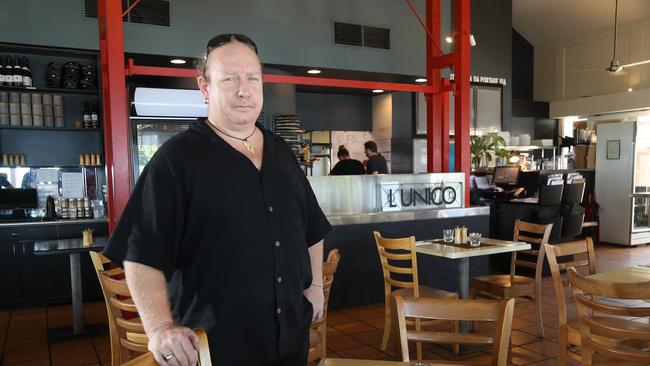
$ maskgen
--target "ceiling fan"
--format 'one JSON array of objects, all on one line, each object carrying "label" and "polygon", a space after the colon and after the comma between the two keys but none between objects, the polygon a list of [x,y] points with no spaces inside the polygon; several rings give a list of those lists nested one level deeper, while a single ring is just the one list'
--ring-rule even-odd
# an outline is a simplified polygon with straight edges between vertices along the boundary
[{"label": "ceiling fan", "polygon": [[623,74],[622,71],[627,68],[644,64],[650,63],[650,59],[642,61],[621,65],[616,55],[617,38],[618,8],[618,0],[615,0],[615,19],[614,38],[613,57],[609,66],[605,69],[612,74],[619,75]]}]

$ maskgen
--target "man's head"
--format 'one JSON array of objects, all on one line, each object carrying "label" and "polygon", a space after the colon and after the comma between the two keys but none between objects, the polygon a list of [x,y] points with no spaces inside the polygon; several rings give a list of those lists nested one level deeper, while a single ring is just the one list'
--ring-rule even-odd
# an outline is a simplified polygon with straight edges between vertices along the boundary
[{"label": "man's head", "polygon": [[200,89],[208,105],[208,117],[212,123],[215,123],[227,128],[236,130],[249,127],[255,123],[262,108],[263,100],[262,71],[255,43],[249,38],[243,35],[235,34],[223,34],[215,37],[207,43],[205,59],[197,65],[199,76],[197,80]]},{"label": "man's head", "polygon": [[345,160],[350,159],[350,153],[344,145],[340,145],[337,154],[337,156],[339,160]]},{"label": "man's head", "polygon": [[375,142],[370,140],[364,143],[365,153],[366,157],[368,157],[369,158],[378,154],[377,145]]}]

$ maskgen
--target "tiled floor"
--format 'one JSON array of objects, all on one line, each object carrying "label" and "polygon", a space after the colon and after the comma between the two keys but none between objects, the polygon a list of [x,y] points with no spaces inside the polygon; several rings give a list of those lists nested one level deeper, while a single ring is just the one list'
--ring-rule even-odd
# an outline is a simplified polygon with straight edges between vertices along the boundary
[{"label": "tiled floor", "polygon": [[[110,365],[110,349],[108,335],[103,335],[63,341],[48,340],[48,329],[71,325],[71,311],[69,306],[50,306],[46,307],[0,311],[0,365],[29,365],[42,366]],[[380,351],[383,322],[383,304],[329,312],[328,321],[328,354],[332,357],[375,359],[397,359],[391,355]],[[523,301],[516,304],[509,362],[513,365],[529,365],[544,366],[557,364],[557,318],[554,297],[549,276],[543,280],[543,310],[546,338],[542,339],[537,337],[531,303]],[[611,246],[598,246],[596,252],[598,271],[604,271],[637,264],[650,264],[650,246],[631,248]],[[434,346],[425,346],[424,356],[428,359],[465,359],[478,360],[488,358],[487,353],[478,353],[458,358],[446,349]],[[103,302],[84,303],[85,321],[90,324],[105,324],[105,308]]]}]

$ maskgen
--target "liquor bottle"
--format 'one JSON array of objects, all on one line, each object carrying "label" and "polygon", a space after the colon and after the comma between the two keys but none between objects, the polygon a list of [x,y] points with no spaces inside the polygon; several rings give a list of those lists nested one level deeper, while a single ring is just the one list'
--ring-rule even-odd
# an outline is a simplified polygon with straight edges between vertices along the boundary
[{"label": "liquor bottle", "polygon": [[95,100],[91,101],[91,106],[90,111],[91,111],[90,115],[91,125],[90,127],[94,128],[98,128],[99,126],[98,115],[97,108],[97,104]]},{"label": "liquor bottle", "polygon": [[13,85],[16,87],[22,87],[23,85],[23,75],[22,68],[20,64],[20,58],[19,56],[15,56],[14,60],[13,73]]},{"label": "liquor bottle", "polygon": [[11,56],[7,55],[6,57],[5,68],[4,72],[5,78],[3,85],[6,86],[13,86],[13,67],[12,63]]},{"label": "liquor bottle", "polygon": [[25,57],[22,58],[23,80],[23,85],[26,87],[31,87],[32,85],[32,74],[29,62],[29,60]]},{"label": "liquor bottle", "polygon": [[5,70],[3,61],[0,58],[0,85],[5,85]]},{"label": "liquor bottle", "polygon": [[83,115],[83,128],[90,128],[91,126],[91,117],[89,109],[89,104],[86,100],[86,102],[84,102]]}]

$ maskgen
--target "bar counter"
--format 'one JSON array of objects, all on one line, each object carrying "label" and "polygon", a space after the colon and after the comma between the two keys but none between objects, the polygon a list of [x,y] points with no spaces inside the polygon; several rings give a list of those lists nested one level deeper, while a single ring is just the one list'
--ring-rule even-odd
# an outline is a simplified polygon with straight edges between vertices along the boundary
[{"label": "bar counter", "polygon": [[[442,229],[466,226],[469,232],[479,232],[488,236],[490,207],[465,207],[464,186],[464,173],[441,173],[435,174],[363,176],[325,177],[309,177],[312,189],[334,229],[325,237],[324,256],[333,248],[340,250],[341,258],[335,277],[329,304],[330,309],[338,309],[384,302],[383,275],[373,232],[377,231],[387,238],[415,236],[416,240],[442,238]],[[451,291],[458,291],[458,279],[460,275],[457,264],[453,259],[430,256],[418,253],[419,284]],[[471,258],[469,275],[474,276],[489,273],[488,256]]]}]

